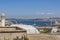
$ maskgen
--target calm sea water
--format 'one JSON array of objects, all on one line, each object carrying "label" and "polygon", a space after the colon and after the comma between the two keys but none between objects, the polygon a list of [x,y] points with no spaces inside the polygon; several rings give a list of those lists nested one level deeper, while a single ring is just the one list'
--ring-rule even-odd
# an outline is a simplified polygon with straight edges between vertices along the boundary
[{"label": "calm sea water", "polygon": [[11,19],[11,21],[15,24],[22,24],[31,25],[40,26],[38,27],[43,26],[51,26],[51,23],[53,26],[54,22],[48,21],[40,21],[32,20],[28,20],[16,19]]}]

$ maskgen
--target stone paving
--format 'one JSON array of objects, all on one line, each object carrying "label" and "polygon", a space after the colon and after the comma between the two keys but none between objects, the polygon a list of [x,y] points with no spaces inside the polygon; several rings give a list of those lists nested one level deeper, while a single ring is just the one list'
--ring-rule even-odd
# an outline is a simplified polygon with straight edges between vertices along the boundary
[{"label": "stone paving", "polygon": [[26,36],[30,39],[28,40],[60,40],[60,35],[47,35],[41,34],[43,35],[39,34],[41,35],[30,35]]}]

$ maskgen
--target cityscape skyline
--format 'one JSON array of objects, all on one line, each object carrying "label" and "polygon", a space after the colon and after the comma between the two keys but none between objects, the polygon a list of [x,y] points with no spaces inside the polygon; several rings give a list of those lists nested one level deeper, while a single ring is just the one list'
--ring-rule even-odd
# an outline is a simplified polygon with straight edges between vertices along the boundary
[{"label": "cityscape skyline", "polygon": [[46,18],[53,17],[60,17],[60,0],[0,0],[0,14],[5,13],[8,18],[41,18],[48,17]]}]

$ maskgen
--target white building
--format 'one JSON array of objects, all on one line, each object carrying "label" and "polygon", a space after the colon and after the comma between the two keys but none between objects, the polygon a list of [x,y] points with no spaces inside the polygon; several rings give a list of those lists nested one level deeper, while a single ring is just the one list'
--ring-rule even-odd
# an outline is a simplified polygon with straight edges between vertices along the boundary
[{"label": "white building", "polygon": [[31,25],[27,25],[19,24],[13,24],[10,26],[17,26],[21,28],[26,30],[27,32],[27,34],[40,34],[40,33],[35,27]]}]

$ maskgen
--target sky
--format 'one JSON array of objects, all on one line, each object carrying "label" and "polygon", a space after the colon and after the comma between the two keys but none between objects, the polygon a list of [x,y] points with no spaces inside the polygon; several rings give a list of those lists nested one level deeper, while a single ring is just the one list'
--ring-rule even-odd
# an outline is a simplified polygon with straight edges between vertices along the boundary
[{"label": "sky", "polygon": [[0,0],[0,15],[3,13],[5,13],[6,17],[11,18],[41,18],[48,17],[46,18],[51,17],[60,17],[60,0]]}]

